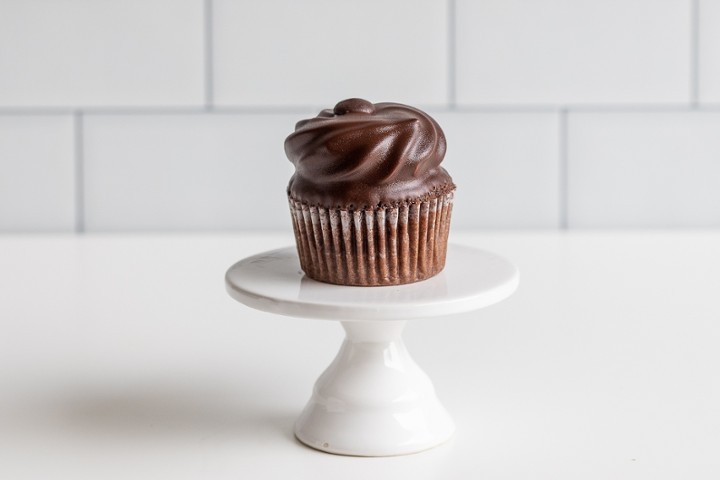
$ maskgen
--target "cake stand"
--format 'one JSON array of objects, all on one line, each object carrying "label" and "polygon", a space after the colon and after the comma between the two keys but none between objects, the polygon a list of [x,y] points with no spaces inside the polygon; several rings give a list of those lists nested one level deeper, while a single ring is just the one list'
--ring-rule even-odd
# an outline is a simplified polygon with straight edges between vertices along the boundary
[{"label": "cake stand", "polygon": [[338,286],[315,281],[305,276],[301,269],[295,247],[282,248],[251,256],[233,265],[226,273],[226,289],[234,299],[252,308],[285,316],[341,321],[346,337],[335,359],[315,383],[310,400],[295,424],[295,435],[302,442],[315,449],[337,454],[363,456],[383,456],[407,454],[431,448],[449,439],[455,428],[452,420],[437,398],[432,382],[410,357],[400,336],[408,320],[439,317],[483,308],[507,298],[517,289],[519,277],[515,265],[492,253],[464,246],[449,245],[445,270],[433,278],[409,285],[377,287]]}]

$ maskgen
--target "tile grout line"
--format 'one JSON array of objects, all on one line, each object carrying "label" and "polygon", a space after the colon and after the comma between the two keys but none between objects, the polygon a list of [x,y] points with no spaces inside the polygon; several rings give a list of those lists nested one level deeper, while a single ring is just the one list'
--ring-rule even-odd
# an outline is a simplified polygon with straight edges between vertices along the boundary
[{"label": "tile grout line", "polygon": [[213,0],[204,0],[204,24],[203,28],[204,32],[204,55],[205,105],[205,110],[213,110],[214,94],[213,86],[214,78],[213,74],[214,67],[213,56],[214,52],[213,45]]},{"label": "tile grout line", "polygon": [[447,8],[448,22],[447,26],[448,30],[447,36],[448,46],[447,51],[448,57],[447,64],[448,68],[447,75],[447,81],[448,109],[453,110],[457,107],[456,94],[456,82],[457,76],[456,67],[456,10],[457,12],[456,0],[448,0]]},{"label": "tile grout line", "polygon": [[85,180],[84,171],[84,113],[80,110],[73,112],[74,134],[74,146],[75,168],[74,172],[75,188],[75,233],[85,233],[85,210],[84,181]]},{"label": "tile grout line", "polygon": [[[72,115],[77,112],[82,112],[84,116],[91,115],[147,115],[160,114],[164,115],[209,114],[293,114],[313,112],[325,107],[321,105],[289,105],[285,106],[212,106],[209,110],[205,107],[175,106],[76,106],[57,107],[49,106],[15,107],[0,107],[0,115]],[[461,114],[484,113],[556,113],[560,109],[570,113],[593,113],[597,114],[612,113],[666,113],[700,111],[720,113],[720,104],[705,103],[696,106],[689,104],[667,105],[659,104],[635,105],[607,104],[563,105],[516,105],[446,106],[425,106],[428,110]]]},{"label": "tile grout line", "polygon": [[699,104],[699,92],[700,88],[699,84],[700,80],[699,63],[700,35],[699,28],[700,30],[699,19],[700,9],[699,0],[691,0],[691,50],[690,55],[691,59],[690,83],[690,103],[693,108],[697,108]]},{"label": "tile grout line", "polygon": [[[205,114],[274,115],[311,113],[324,107],[320,105],[312,106],[307,105],[291,106],[282,107],[266,106],[245,107],[241,106],[213,106],[209,109],[202,107],[172,106],[144,106],[124,107],[118,106],[60,107],[44,106],[22,107],[0,107],[0,116],[9,115],[27,116],[70,115],[80,112],[85,116],[92,115],[190,115]],[[505,114],[556,113],[560,110],[570,113],[612,114],[623,113],[654,113],[695,112],[720,113],[720,104],[705,103],[696,105],[689,104],[679,105],[578,105],[574,106],[542,105],[496,105],[474,106],[431,106],[423,107],[435,112],[465,114],[489,114],[496,113]]]},{"label": "tile grout line", "polygon": [[559,162],[559,203],[558,201],[559,217],[558,228],[564,230],[568,230],[568,110],[564,108],[559,110],[559,116],[558,120],[559,124],[558,140],[559,144],[558,158]]}]

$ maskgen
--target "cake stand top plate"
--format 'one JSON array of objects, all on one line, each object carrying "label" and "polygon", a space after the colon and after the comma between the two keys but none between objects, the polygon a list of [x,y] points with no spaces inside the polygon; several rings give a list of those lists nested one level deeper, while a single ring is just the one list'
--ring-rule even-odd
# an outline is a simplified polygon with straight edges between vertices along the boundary
[{"label": "cake stand top plate", "polygon": [[470,247],[449,244],[445,270],[428,280],[406,285],[373,287],[341,286],[319,282],[311,279],[302,272],[295,247],[288,247],[257,254],[239,261],[227,271],[225,280],[228,293],[239,302],[259,310],[287,316],[347,321],[404,320],[450,315],[482,308],[498,302],[508,297],[516,290],[519,280],[518,270],[514,265],[496,254]]}]

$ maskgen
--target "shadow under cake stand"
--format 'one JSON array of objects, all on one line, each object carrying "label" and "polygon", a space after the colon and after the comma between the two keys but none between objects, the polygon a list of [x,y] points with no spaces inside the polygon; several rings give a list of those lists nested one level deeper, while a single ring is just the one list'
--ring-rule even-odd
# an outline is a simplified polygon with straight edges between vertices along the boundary
[{"label": "shadow under cake stand", "polygon": [[254,309],[286,316],[341,321],[346,337],[335,359],[316,382],[310,399],[295,425],[295,436],[309,447],[336,454],[366,456],[385,456],[415,453],[447,441],[455,430],[454,423],[438,399],[431,381],[410,356],[400,335],[408,320],[439,317],[479,309],[496,303],[510,296],[517,288],[519,277],[516,267],[505,259],[487,251],[451,244],[448,249],[445,269],[438,275],[422,282],[399,286],[367,287],[340,286],[313,281],[302,273],[295,246],[265,252],[243,259],[226,272],[226,289],[234,299]]}]

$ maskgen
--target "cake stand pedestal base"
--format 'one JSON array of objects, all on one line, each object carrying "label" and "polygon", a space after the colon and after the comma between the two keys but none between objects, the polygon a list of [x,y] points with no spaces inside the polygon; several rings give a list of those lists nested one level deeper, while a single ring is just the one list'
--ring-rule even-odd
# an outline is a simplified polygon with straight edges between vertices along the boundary
[{"label": "cake stand pedestal base", "polygon": [[342,321],[347,336],[336,358],[316,382],[309,402],[296,423],[295,434],[300,441],[316,449],[337,454],[364,456],[381,456],[413,453],[433,447],[449,439],[455,428],[452,420],[437,398],[432,382],[411,358],[400,336],[407,321],[376,322]]},{"label": "cake stand pedestal base", "polygon": [[518,270],[504,259],[490,252],[450,244],[444,271],[434,277],[414,284],[382,287],[357,287],[333,285],[315,281],[303,275],[294,246],[248,257],[232,266],[226,274],[226,290],[236,300],[255,309],[287,316],[341,321],[346,337],[335,359],[316,382],[310,400],[295,424],[295,435],[302,442],[316,449],[337,454],[361,456],[384,456],[408,454],[428,449],[450,439],[455,424],[437,398],[432,382],[410,357],[400,336],[408,320],[423,318],[434,318],[479,309],[501,301],[512,294],[518,285]]}]

